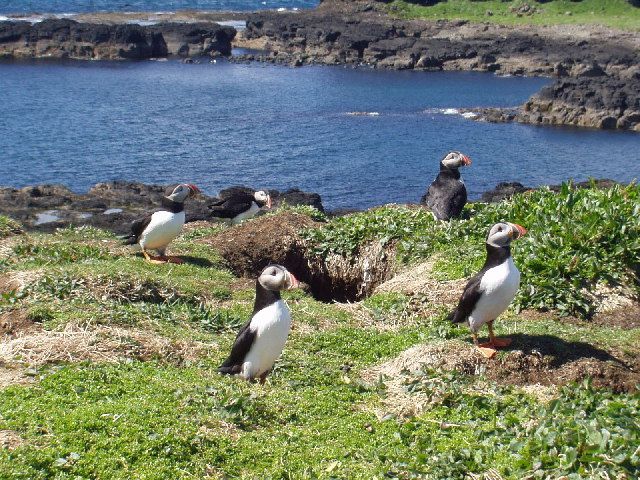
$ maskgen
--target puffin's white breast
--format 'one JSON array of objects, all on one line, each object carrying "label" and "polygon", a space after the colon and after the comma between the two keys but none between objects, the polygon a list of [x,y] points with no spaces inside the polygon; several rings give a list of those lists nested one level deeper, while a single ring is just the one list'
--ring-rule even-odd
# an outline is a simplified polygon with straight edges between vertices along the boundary
[{"label": "puffin's white breast", "polygon": [[143,248],[154,249],[166,247],[169,243],[179,235],[185,222],[185,211],[174,213],[167,211],[161,211],[153,213],[151,221],[142,234],[139,243]]},{"label": "puffin's white breast", "polygon": [[486,271],[481,280],[480,285],[481,296],[478,301],[469,318],[469,323],[471,330],[475,332],[484,324],[489,321],[495,320],[499,315],[505,311],[513,300],[519,287],[520,281],[520,273],[513,261],[511,256],[506,261],[501,264]]},{"label": "puffin's white breast", "polygon": [[268,372],[281,354],[289,334],[291,323],[290,311],[282,299],[257,312],[253,317],[249,327],[256,335],[252,346],[245,358],[241,375],[246,378],[253,378]]},{"label": "puffin's white breast", "polygon": [[250,208],[244,212],[241,213],[235,216],[232,220],[233,223],[239,223],[246,219],[251,218],[257,214],[260,209],[260,207],[254,202],[252,202]]}]

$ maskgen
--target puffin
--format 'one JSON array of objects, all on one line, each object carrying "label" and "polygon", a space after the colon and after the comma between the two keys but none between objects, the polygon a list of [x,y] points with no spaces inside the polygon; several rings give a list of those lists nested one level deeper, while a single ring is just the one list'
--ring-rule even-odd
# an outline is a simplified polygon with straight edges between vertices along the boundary
[{"label": "puffin", "polygon": [[471,166],[471,159],[463,153],[456,151],[452,151],[443,158],[440,163],[440,171],[436,178],[429,187],[426,193],[421,199],[421,203],[425,204],[430,208],[437,220],[448,220],[459,216],[467,200],[467,193],[466,188],[459,171],[460,166]]},{"label": "puffin", "polygon": [[[517,224],[505,222],[492,225],[486,240],[487,256],[482,269],[468,281],[459,301],[457,308],[451,313],[449,317],[453,323],[467,322],[470,328],[475,346],[486,358],[492,358],[496,353],[496,348],[507,346],[512,342],[507,338],[496,338],[493,331],[493,323],[496,318],[505,311],[515,297],[520,283],[520,273],[513,261],[510,248],[511,242],[520,238],[528,232],[525,228]],[[479,344],[477,333],[484,324],[488,324],[489,342]]]},{"label": "puffin", "polygon": [[[124,238],[123,244],[128,245],[139,244],[145,259],[153,263],[183,263],[179,257],[170,257],[165,255],[167,246],[181,233],[185,221],[184,200],[200,192],[199,188],[192,184],[180,184],[172,188],[168,187],[166,194],[162,199],[162,209],[132,222],[130,235]],[[156,250],[160,256],[154,258],[149,255],[148,250]]]},{"label": "puffin", "polygon": [[246,219],[254,217],[263,206],[270,209],[272,205],[270,195],[263,190],[257,191],[244,187],[233,187],[220,191],[217,201],[207,206],[212,212],[212,216],[226,219],[230,219],[233,224],[237,224]]},{"label": "puffin", "polygon": [[281,298],[280,291],[298,287],[298,282],[294,275],[281,265],[273,264],[263,269],[256,281],[256,292],[253,313],[249,321],[242,326],[234,342],[228,357],[217,370],[220,374],[238,375],[249,381],[259,380],[263,385],[267,376],[271,371],[276,360],[280,357],[291,328],[291,316],[288,306]]}]

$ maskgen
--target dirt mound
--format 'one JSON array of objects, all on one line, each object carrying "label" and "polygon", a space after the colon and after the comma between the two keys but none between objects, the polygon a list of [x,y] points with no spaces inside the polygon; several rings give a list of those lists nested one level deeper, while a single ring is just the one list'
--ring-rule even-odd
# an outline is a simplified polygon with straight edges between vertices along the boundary
[{"label": "dirt mound", "polygon": [[23,445],[25,443],[24,441],[17,432],[10,430],[0,430],[0,449],[5,449],[12,450]]},{"label": "dirt mound", "polygon": [[33,321],[29,319],[26,312],[17,310],[15,311],[11,311],[0,314],[0,337],[13,336],[32,330],[36,328]]},{"label": "dirt mound", "polygon": [[301,231],[308,228],[318,228],[321,224],[304,215],[291,212],[284,212],[277,215],[267,215],[225,230],[220,233],[201,240],[217,250],[225,260],[230,268],[236,275],[255,278],[264,267],[271,263],[277,263],[286,267],[301,281],[308,285],[313,296],[319,300],[330,301],[347,301],[358,300],[372,293],[375,287],[391,275],[394,255],[392,248],[382,246],[376,242],[361,247],[359,252],[348,257],[332,254],[325,258],[314,254],[300,235]]},{"label": "dirt mound", "polygon": [[[159,360],[177,365],[196,360],[208,354],[214,346],[199,342],[169,339],[148,331],[107,326],[93,327],[83,327],[69,323],[64,329],[56,331],[47,331],[37,328],[18,334],[0,344],[0,364],[11,365],[28,365],[33,368],[52,363],[88,361],[105,362],[118,362],[126,359],[147,360]],[[17,369],[12,371],[18,376],[23,374]]]},{"label": "dirt mound", "polygon": [[617,392],[633,392],[640,383],[640,355],[618,355],[582,342],[569,342],[556,337],[542,335],[534,336],[519,334],[512,336],[513,344],[494,359],[485,359],[470,344],[456,340],[417,345],[405,351],[394,359],[364,371],[362,377],[365,383],[372,385],[382,381],[387,388],[386,408],[397,414],[413,415],[421,411],[434,401],[430,393],[410,392],[409,387],[427,369],[440,369],[446,371],[454,371],[469,375],[481,375],[485,378],[501,383],[528,387],[528,391],[540,389],[545,396],[545,387],[560,385],[591,378],[593,386],[609,388]]},{"label": "dirt mound", "polygon": [[598,325],[619,327],[625,329],[640,328],[640,302],[636,301],[622,308],[617,309],[596,314],[591,320],[590,323]]}]

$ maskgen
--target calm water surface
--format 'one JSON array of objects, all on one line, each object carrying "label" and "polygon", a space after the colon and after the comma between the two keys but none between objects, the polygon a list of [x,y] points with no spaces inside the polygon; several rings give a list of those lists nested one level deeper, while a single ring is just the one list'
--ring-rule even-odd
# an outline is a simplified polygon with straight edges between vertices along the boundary
[{"label": "calm water surface", "polygon": [[202,10],[226,10],[243,11],[263,9],[290,8],[310,8],[319,4],[318,0],[0,0],[0,13],[80,13],[102,11],[149,11],[153,12],[164,11],[171,11],[187,9]]},{"label": "calm water surface", "polygon": [[[211,195],[224,187],[240,183],[262,188],[298,187],[320,193],[327,207],[367,207],[381,203],[417,201],[437,172],[440,157],[453,148],[470,155],[474,162],[463,174],[472,198],[502,181],[519,181],[527,185],[554,184],[571,178],[606,177],[628,182],[640,174],[640,138],[638,134],[474,122],[454,113],[453,108],[480,106],[516,106],[542,87],[548,80],[527,78],[502,78],[489,74],[457,72],[388,72],[329,67],[292,68],[257,64],[245,65],[225,63],[192,65],[152,62],[0,64],[0,185],[21,186],[46,182],[66,184],[78,192],[104,180],[125,179],[154,183],[194,182]],[[348,112],[369,112],[369,115],[352,115]]]}]

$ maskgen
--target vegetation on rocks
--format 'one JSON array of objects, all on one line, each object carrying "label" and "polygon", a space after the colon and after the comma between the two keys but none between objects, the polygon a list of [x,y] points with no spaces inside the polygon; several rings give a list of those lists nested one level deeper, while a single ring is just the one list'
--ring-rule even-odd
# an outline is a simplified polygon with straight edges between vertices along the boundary
[{"label": "vegetation on rocks", "polygon": [[504,24],[536,24],[540,25],[563,24],[598,24],[620,29],[640,30],[640,8],[628,0],[578,0],[552,0],[548,1],[526,0],[505,1],[501,0],[486,0],[482,1],[466,0],[455,0],[427,2],[407,0],[395,0],[387,7],[391,13],[398,14],[405,18],[446,19],[459,19],[477,22],[492,22]]},{"label": "vegetation on rocks", "polygon": [[[153,265],[120,244],[112,234],[93,228],[67,228],[52,234],[31,234],[0,240],[0,441],[0,469],[1,478],[30,479],[354,478],[572,478],[636,478],[640,469],[640,391],[621,384],[620,372],[634,380],[639,358],[640,328],[561,320],[555,312],[531,315],[509,313],[495,325],[498,334],[511,333],[515,345],[491,361],[474,357],[467,330],[451,325],[444,316],[452,305],[392,290],[352,304],[322,303],[301,289],[283,293],[292,311],[294,326],[284,352],[265,386],[216,374],[216,367],[228,353],[238,327],[251,313],[255,280],[234,278],[217,252],[204,241],[234,226],[191,225],[169,250],[187,260],[183,265]],[[399,266],[428,259],[438,266],[425,281],[449,286],[450,278],[464,277],[481,264],[487,225],[505,215],[529,228],[529,235],[513,248],[524,275],[523,286],[532,285],[548,300],[552,286],[537,282],[534,276],[568,278],[554,285],[558,292],[571,292],[601,282],[638,287],[631,268],[638,257],[638,187],[633,185],[605,190],[563,188],[559,195],[545,190],[522,195],[498,205],[470,205],[463,220],[437,224],[423,208],[387,207],[328,220],[305,234],[318,255],[336,251],[349,255],[366,242],[381,241],[398,249]],[[440,354],[438,365],[421,365],[430,355],[422,355],[372,379],[366,372],[393,361],[412,348],[444,344],[454,349]],[[395,412],[396,398],[422,408],[407,415]],[[613,388],[596,388],[588,379],[593,371]],[[532,381],[514,381],[516,370],[530,372]],[[470,361],[461,368],[452,367],[462,356]],[[598,262],[589,261],[588,251],[598,254]],[[577,258],[568,273],[566,259]],[[545,376],[536,376],[537,368],[545,368]]]}]

